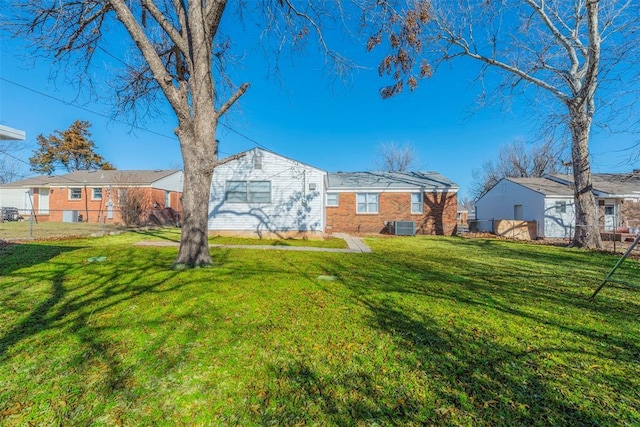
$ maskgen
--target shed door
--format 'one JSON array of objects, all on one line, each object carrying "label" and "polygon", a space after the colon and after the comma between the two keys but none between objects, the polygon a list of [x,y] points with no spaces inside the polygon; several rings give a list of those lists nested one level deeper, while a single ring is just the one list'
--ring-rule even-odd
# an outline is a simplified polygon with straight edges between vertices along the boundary
[{"label": "shed door", "polygon": [[514,220],[522,220],[523,218],[523,206],[521,205],[514,205]]},{"label": "shed door", "polygon": [[39,197],[38,206],[38,213],[41,214],[49,214],[49,189],[47,188],[41,188],[39,189],[38,190]]}]

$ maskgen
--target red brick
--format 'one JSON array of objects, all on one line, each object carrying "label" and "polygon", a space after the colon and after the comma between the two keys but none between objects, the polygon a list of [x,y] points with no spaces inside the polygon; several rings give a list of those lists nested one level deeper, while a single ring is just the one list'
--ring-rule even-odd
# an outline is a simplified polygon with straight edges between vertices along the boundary
[{"label": "red brick", "polygon": [[392,221],[415,221],[417,234],[438,235],[452,235],[456,233],[457,211],[457,194],[445,192],[433,193],[425,193],[423,197],[423,214],[411,214],[411,193],[407,192],[379,193],[379,213],[356,213],[356,193],[339,193],[339,207],[326,207],[327,233],[341,232],[352,233],[386,233],[385,223]]}]

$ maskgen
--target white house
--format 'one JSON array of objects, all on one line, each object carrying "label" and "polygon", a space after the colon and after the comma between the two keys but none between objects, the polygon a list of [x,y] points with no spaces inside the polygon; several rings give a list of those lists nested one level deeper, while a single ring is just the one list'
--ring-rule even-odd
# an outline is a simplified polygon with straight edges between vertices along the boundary
[{"label": "white house", "polygon": [[[476,201],[476,217],[480,231],[492,231],[492,220],[512,220],[537,221],[537,237],[556,238],[567,238],[573,235],[575,227],[575,214],[573,181],[570,175],[549,175],[539,178],[505,178],[501,180]],[[603,231],[611,231],[626,222],[621,213],[623,203],[638,203],[640,199],[640,177],[627,174],[593,174],[593,191],[598,204],[600,224]]]},{"label": "white house", "polygon": [[512,220],[537,221],[537,236],[542,237],[569,237],[574,224],[574,212],[573,191],[571,187],[545,178],[504,178],[477,200],[475,206],[479,229],[483,231],[492,231],[492,220]]},{"label": "white house", "polygon": [[325,194],[326,172],[316,168],[259,148],[254,149],[241,153],[240,157],[217,167],[214,171],[210,194],[208,227],[211,234],[228,235],[295,237],[323,238],[325,225],[324,200]]},{"label": "white house", "polygon": [[[35,207],[34,198],[34,190],[48,185],[49,177],[43,176],[38,176],[25,179],[12,183],[0,185],[0,207],[16,207],[21,215],[29,215]],[[45,188],[42,194],[48,194],[49,189]],[[46,212],[41,213],[48,213],[48,203],[47,201]]]}]

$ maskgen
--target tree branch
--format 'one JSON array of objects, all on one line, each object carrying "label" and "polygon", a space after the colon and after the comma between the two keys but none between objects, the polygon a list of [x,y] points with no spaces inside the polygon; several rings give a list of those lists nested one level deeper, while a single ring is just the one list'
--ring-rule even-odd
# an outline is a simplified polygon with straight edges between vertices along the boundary
[{"label": "tree branch", "polygon": [[212,38],[216,34],[223,14],[226,6],[227,0],[211,0],[207,2],[204,16],[206,17],[206,31],[208,35]]},{"label": "tree branch", "polygon": [[238,153],[225,158],[225,159],[220,160],[216,160],[214,163],[214,168],[223,165],[232,161],[246,156],[247,152],[241,152],[243,153]]},{"label": "tree branch", "polygon": [[218,118],[225,114],[228,109],[246,92],[250,85],[249,83],[243,83],[237,91],[220,107],[216,113],[216,118]]},{"label": "tree branch", "polygon": [[562,91],[541,79],[535,77],[515,66],[510,65],[504,62],[483,55],[471,50],[466,42],[466,40],[455,35],[444,26],[440,26],[449,36],[448,41],[452,44],[459,47],[463,50],[463,54],[472,58],[493,66],[495,66],[518,76],[524,80],[550,92],[562,101],[566,103],[570,99],[569,96],[562,92]]},{"label": "tree branch", "polygon": [[166,17],[166,15],[161,12],[153,0],[142,0],[143,7],[146,8],[154,19],[161,27],[173,42],[182,52],[186,52],[188,50],[188,46],[185,40],[180,33],[169,21]]},{"label": "tree branch", "polygon": [[599,0],[587,0],[587,14],[589,33],[589,54],[586,59],[584,81],[579,96],[587,100],[587,111],[591,117],[595,111],[594,96],[597,86],[597,76],[599,67],[601,43],[598,22],[598,4]]},{"label": "tree branch", "polygon": [[567,52],[571,62],[571,69],[572,73],[577,73],[580,64],[575,50],[568,39],[563,35],[553,23],[544,9],[544,0],[542,0],[540,4],[538,4],[533,0],[525,0],[528,5],[536,12],[546,26],[551,32],[555,39],[562,44]]},{"label": "tree branch", "polygon": [[115,11],[119,19],[127,30],[147,62],[151,70],[167,99],[173,106],[177,114],[184,110],[187,100],[172,84],[173,80],[155,49],[136,20],[128,6],[126,5],[125,0],[109,0]]}]

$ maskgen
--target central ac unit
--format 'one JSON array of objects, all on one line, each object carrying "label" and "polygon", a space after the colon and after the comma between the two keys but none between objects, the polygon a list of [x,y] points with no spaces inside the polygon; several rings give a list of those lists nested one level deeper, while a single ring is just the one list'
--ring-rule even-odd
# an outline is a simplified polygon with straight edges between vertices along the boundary
[{"label": "central ac unit", "polygon": [[411,236],[415,235],[415,222],[411,221],[396,221],[394,224],[394,235],[400,235]]}]

